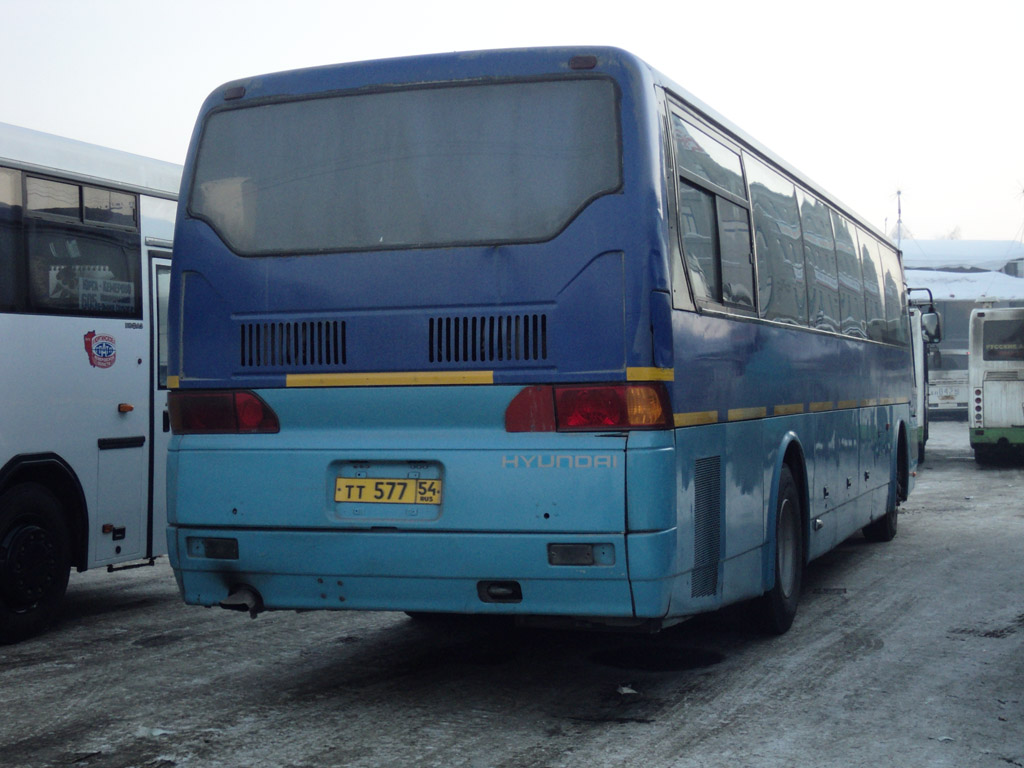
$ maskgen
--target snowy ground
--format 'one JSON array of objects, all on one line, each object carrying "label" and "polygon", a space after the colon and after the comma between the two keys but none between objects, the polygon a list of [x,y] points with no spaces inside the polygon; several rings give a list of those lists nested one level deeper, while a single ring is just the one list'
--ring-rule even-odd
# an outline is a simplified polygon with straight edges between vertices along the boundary
[{"label": "snowy ground", "polygon": [[264,614],[254,621],[241,614],[182,605],[167,565],[126,572],[73,574],[64,620],[44,637],[0,649],[0,766],[75,766],[93,768],[388,766],[646,766],[952,766],[1024,766],[1024,599],[1021,558],[1024,549],[1024,467],[979,468],[971,458],[964,422],[935,422],[916,490],[901,515],[899,536],[890,544],[868,544],[858,535],[808,568],[803,602],[794,628],[783,638],[765,639],[746,632],[735,611],[697,620],[652,637],[503,630],[489,626],[425,627],[400,614],[312,613]]}]

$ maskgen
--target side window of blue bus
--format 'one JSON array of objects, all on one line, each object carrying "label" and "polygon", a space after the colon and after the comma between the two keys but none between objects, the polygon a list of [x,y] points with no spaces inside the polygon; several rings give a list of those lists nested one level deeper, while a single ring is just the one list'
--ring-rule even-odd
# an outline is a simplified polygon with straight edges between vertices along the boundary
[{"label": "side window of blue bus", "polygon": [[903,319],[906,314],[906,295],[902,281],[898,256],[890,247],[882,244],[879,248],[883,273],[885,314],[886,318],[886,327],[885,338],[887,342],[905,346],[909,342],[908,332]]},{"label": "side window of blue bus", "polygon": [[864,284],[865,314],[867,335],[870,340],[881,341],[886,341],[886,315],[883,300],[883,276],[877,241],[863,230],[858,229]]},{"label": "side window of blue bus", "polygon": [[744,154],[744,164],[748,177],[753,216],[758,279],[759,309],[761,318],[797,325],[807,325],[807,292],[805,276],[805,262],[801,231],[801,225],[794,184],[752,156]]},{"label": "side window of blue bus", "polygon": [[840,331],[840,314],[836,252],[830,210],[825,204],[799,189],[797,193],[801,214],[808,300],[808,321],[812,328],[834,332]]},{"label": "side window of blue bus", "polygon": [[701,129],[672,113],[672,123],[678,182],[680,227],[683,251],[694,297],[698,302],[719,304],[749,311],[754,311],[754,274],[751,256],[750,217],[739,154]]},{"label": "side window of blue bus", "polygon": [[832,214],[837,260],[841,323],[841,333],[855,337],[866,338],[865,325],[865,308],[862,268],[858,253],[856,227],[833,210]]}]

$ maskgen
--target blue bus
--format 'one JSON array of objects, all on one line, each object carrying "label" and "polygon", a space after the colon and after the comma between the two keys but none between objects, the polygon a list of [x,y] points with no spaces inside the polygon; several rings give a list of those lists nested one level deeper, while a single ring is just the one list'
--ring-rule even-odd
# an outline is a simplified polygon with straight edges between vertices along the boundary
[{"label": "blue bus", "polygon": [[170,312],[169,550],[185,602],[243,610],[312,609],[394,610],[420,614],[508,614],[522,621],[653,630],[731,603],[749,601],[751,620],[773,634],[787,631],[796,613],[804,565],[862,529],[869,540],[890,540],[914,473],[909,403],[913,376],[904,281],[899,254],[883,235],[765,148],[633,55],[611,48],[547,48],[436,55],[321,67],[238,80],[215,90],[201,109],[186,161],[176,229]]}]

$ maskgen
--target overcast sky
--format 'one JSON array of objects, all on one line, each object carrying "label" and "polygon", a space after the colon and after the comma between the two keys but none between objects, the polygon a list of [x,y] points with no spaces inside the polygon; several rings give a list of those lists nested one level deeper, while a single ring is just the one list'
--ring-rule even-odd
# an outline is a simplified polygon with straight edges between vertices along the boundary
[{"label": "overcast sky", "polygon": [[227,80],[284,69],[413,54],[544,45],[614,45],[632,51],[748,132],[878,227],[893,231],[897,217],[897,190],[902,190],[903,223],[917,238],[939,238],[958,230],[963,239],[1020,240],[1024,234],[1024,46],[1024,3],[1014,0],[957,2],[742,0],[516,2],[274,0],[0,0],[5,42],[0,49],[0,121],[15,124],[175,162],[182,163],[198,109],[208,93]]}]

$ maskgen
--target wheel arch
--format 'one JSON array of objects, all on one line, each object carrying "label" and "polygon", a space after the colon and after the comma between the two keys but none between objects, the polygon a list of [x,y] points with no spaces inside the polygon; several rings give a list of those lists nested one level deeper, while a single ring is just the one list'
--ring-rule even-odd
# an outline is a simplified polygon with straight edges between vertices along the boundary
[{"label": "wheel arch", "polygon": [[780,443],[773,469],[770,489],[765,499],[765,518],[766,544],[763,549],[762,562],[762,579],[765,591],[774,587],[774,573],[775,569],[774,552],[776,545],[776,519],[781,475],[784,467],[788,467],[796,485],[801,506],[802,560],[806,566],[809,540],[809,506],[808,475],[804,450],[801,441],[795,432],[789,431],[783,437]]},{"label": "wheel arch", "polygon": [[81,484],[76,474],[69,464],[57,454],[45,453],[15,456],[0,469],[0,495],[12,488],[23,483],[36,483],[46,488],[55,495],[60,503],[67,523],[71,545],[71,564],[80,571],[85,570],[88,564],[88,522],[87,505]]},{"label": "wheel arch", "polygon": [[910,490],[910,470],[911,460],[910,451],[909,426],[905,420],[899,418],[895,432],[895,442],[892,461],[890,469],[890,489],[887,502],[887,511],[894,509],[900,503],[907,500]]}]

